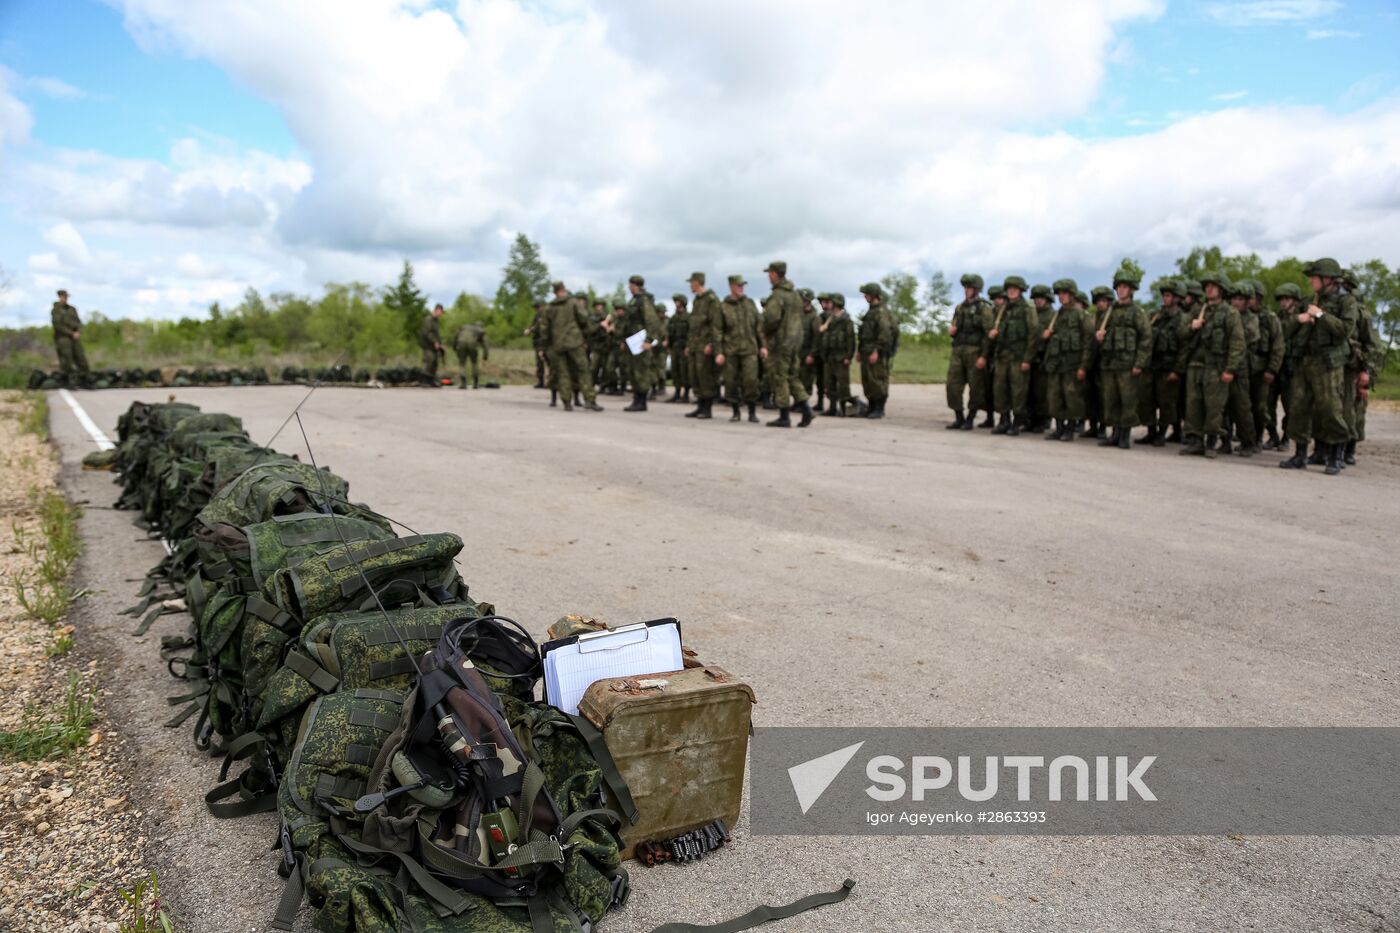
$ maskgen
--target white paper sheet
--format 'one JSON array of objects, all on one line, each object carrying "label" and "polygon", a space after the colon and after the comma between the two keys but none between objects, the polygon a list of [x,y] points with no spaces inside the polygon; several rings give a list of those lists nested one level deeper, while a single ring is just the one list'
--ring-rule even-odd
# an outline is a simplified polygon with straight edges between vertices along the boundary
[{"label": "white paper sheet", "polygon": [[643,344],[647,339],[647,331],[644,329],[631,336],[626,338],[626,343],[632,355],[640,355],[643,351]]},{"label": "white paper sheet", "polygon": [[639,624],[582,636],[575,642],[548,651],[544,658],[546,696],[551,705],[569,714],[577,715],[579,701],[590,685],[599,680],[615,677],[628,677],[681,670],[684,666],[679,628],[675,622],[649,626]]}]

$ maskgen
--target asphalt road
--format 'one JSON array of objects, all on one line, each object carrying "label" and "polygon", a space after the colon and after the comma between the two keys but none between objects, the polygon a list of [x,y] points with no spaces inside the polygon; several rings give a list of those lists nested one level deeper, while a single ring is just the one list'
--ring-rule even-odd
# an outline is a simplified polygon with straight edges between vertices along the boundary
[{"label": "asphalt road", "polygon": [[[942,387],[897,386],[885,422],[822,418],[807,431],[682,419],[683,406],[656,404],[645,414],[561,412],[539,391],[318,389],[301,411],[318,461],[350,480],[352,496],[421,531],[455,530],[467,541],[459,564],[474,593],[539,633],[557,616],[574,611],[621,622],[674,614],[701,655],[754,685],[758,725],[1395,725],[1400,713],[1399,567],[1392,542],[1400,521],[1400,415],[1374,413],[1362,464],[1335,478],[1276,470],[1277,455],[1210,462],[1144,447],[1129,452],[943,430]],[[641,932],[670,919],[704,923],[859,879],[846,903],[772,926],[773,930],[1400,930],[1400,850],[1387,838],[1074,837],[772,838],[750,836],[745,818],[732,847],[698,865],[633,870],[634,898],[604,929]],[[152,836],[162,845],[162,885],[198,931],[264,930],[277,896],[269,818],[223,823],[207,818],[198,796],[215,782],[214,766],[189,749],[187,732],[161,729],[175,687],[156,656],[159,635],[182,627],[173,616],[139,640],[115,611],[133,601],[137,578],[161,556],[110,504],[109,476],[76,469],[92,442],[57,398],[51,415],[70,492],[89,501],[81,582],[97,590],[78,620],[108,653],[109,703],[138,741]],[[180,399],[241,416],[255,440],[267,439],[306,392],[303,388],[180,389]],[[131,399],[164,399],[163,392],[112,390],[78,395],[94,420],[110,433]],[[305,449],[294,422],[274,445],[290,453]]]}]

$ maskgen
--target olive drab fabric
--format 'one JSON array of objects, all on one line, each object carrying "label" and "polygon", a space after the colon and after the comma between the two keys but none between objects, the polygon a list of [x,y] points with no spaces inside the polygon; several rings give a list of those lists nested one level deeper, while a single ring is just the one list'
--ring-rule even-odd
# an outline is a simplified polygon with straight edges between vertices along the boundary
[{"label": "olive drab fabric", "polygon": [[1345,443],[1349,438],[1349,430],[1343,415],[1342,390],[1344,368],[1351,355],[1345,306],[1342,289],[1334,284],[1316,297],[1315,304],[1323,313],[1314,319],[1310,314],[1307,324],[1297,318],[1306,312],[1305,307],[1282,323],[1292,364],[1287,425],[1288,438],[1306,446],[1314,438],[1325,444]]},{"label": "olive drab fabric", "polygon": [[639,393],[649,391],[653,385],[654,374],[652,370],[653,362],[648,352],[632,355],[624,341],[644,329],[647,333],[647,342],[658,342],[661,338],[661,326],[652,295],[643,289],[637,292],[628,304],[621,320],[618,346],[624,360],[634,392]]},{"label": "olive drab fabric", "polygon": [[1103,420],[1105,424],[1125,429],[1140,425],[1137,395],[1138,376],[1133,370],[1145,370],[1149,363],[1153,348],[1152,330],[1146,312],[1134,301],[1114,301],[1098,328],[1104,335],[1102,341],[1098,341],[1096,332],[1097,360],[1103,404]]},{"label": "olive drab fabric", "polygon": [[59,362],[61,372],[65,377],[73,374],[86,375],[91,370],[82,344],[80,333],[82,325],[78,311],[64,299],[52,303],[51,318],[54,343]]},{"label": "olive drab fabric", "polygon": [[[1182,348],[1177,369],[1187,373],[1185,424],[1187,433],[1204,438],[1220,435],[1230,388],[1221,378],[1223,373],[1237,371],[1243,364],[1245,357],[1245,340],[1243,326],[1238,312],[1225,301],[1216,300],[1206,302],[1193,318],[1182,314]],[[1200,328],[1192,328],[1192,321],[1201,321]]]},{"label": "olive drab fabric", "polygon": [[[804,320],[802,302],[792,283],[785,278],[780,278],[774,285],[762,313],[761,326],[762,341],[767,351],[767,370],[774,403],[781,409],[805,402],[808,396],[802,384],[798,367],[800,350],[802,345]],[[777,272],[778,266],[775,262],[772,268]]]},{"label": "olive drab fabric", "polygon": [[[990,341],[987,335],[992,327],[994,316],[992,304],[980,298],[962,301],[955,307],[950,327],[954,330],[946,384],[947,404],[956,413],[962,413],[964,393],[968,394],[968,411],[986,410],[989,406],[986,396],[987,382],[985,370],[976,369],[976,360],[990,360]],[[964,276],[964,286],[975,280],[977,288],[981,288],[981,279],[977,276]]]},{"label": "olive drab fabric", "polygon": [[467,365],[470,361],[470,377],[473,385],[479,384],[479,363],[489,359],[489,350],[484,328],[478,323],[468,323],[459,328],[453,339],[453,345],[462,374],[463,387],[467,378]]},{"label": "olive drab fabric", "polygon": [[1078,376],[1090,366],[1093,333],[1090,316],[1075,303],[1071,303],[1056,309],[1047,328],[1051,335],[1044,342],[1043,366],[1046,374],[1050,416],[1062,422],[1078,422],[1085,417],[1083,390],[1083,382]]},{"label": "olive drab fabric", "polygon": [[1173,303],[1163,305],[1150,316],[1148,322],[1151,329],[1151,354],[1138,384],[1139,402],[1139,422],[1162,434],[1180,421],[1179,400],[1182,373],[1176,370],[1182,342],[1180,305]]},{"label": "olive drab fabric", "polygon": [[850,363],[856,357],[857,347],[855,324],[846,310],[844,296],[834,295],[833,300],[833,313],[826,323],[822,341],[827,398],[838,405],[852,400],[850,388]]},{"label": "olive drab fabric", "polygon": [[758,351],[761,344],[759,312],[752,299],[745,295],[737,298],[730,294],[721,303],[721,352],[724,357],[722,378],[726,400],[732,403],[757,403],[761,392],[758,374]]},{"label": "olive drab fabric", "polygon": [[[897,323],[882,301],[871,306],[862,314],[857,333],[857,351],[860,361],[862,388],[867,401],[877,403],[887,398],[889,393],[889,359],[896,341]],[[876,354],[876,360],[872,362],[870,357]]]},{"label": "olive drab fabric", "polygon": [[724,316],[720,300],[712,289],[706,288],[694,297],[689,321],[687,348],[692,368],[692,378],[698,398],[702,400],[714,399],[718,394],[719,370],[715,363],[715,354],[723,352]]},{"label": "olive drab fabric", "polygon": [[580,390],[586,403],[594,403],[596,396],[596,389],[591,378],[585,348],[585,341],[592,325],[583,297],[566,293],[557,297],[546,306],[542,319],[544,345],[549,355],[557,389],[567,408],[571,406],[574,393]]},{"label": "olive drab fabric", "polygon": [[687,351],[689,344],[689,333],[692,314],[682,307],[675,309],[667,324],[666,337],[666,348],[670,356],[674,388],[679,392],[690,389],[692,383],[691,368]]},{"label": "olive drab fabric", "polygon": [[422,352],[422,369],[429,378],[435,378],[440,356],[440,347],[442,343],[440,328],[440,318],[429,311],[424,317],[421,324],[419,335],[419,345]]},{"label": "olive drab fabric", "polygon": [[992,343],[996,360],[993,391],[993,406],[999,415],[1009,417],[1026,409],[1030,378],[1028,369],[1023,372],[1022,365],[1028,366],[1034,362],[1042,340],[1042,334],[1037,314],[1032,304],[1023,296],[1009,300],[993,320],[997,334]]}]

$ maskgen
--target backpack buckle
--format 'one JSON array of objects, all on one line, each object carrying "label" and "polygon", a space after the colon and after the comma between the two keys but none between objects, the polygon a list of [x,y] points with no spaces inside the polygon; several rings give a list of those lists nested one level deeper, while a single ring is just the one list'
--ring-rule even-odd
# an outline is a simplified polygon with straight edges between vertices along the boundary
[{"label": "backpack buckle", "polygon": [[630,895],[630,879],[627,873],[620,871],[611,880],[611,907],[620,908],[625,905]]},{"label": "backpack buckle", "polygon": [[284,877],[289,877],[296,865],[295,852],[293,848],[291,834],[287,823],[282,821],[279,831],[280,844],[282,853],[282,864],[280,873]]}]

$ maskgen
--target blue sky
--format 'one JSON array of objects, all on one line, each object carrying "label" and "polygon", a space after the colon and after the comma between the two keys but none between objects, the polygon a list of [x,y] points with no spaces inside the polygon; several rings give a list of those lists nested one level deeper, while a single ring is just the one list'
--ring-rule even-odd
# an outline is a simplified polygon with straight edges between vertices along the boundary
[{"label": "blue sky", "polygon": [[[402,257],[414,258],[428,291],[448,299],[460,289],[490,294],[514,230],[539,239],[556,274],[609,286],[635,270],[678,279],[693,267],[748,270],[779,254],[804,270],[801,283],[837,291],[892,270],[1075,275],[1092,282],[1128,254],[1161,271],[1195,242],[1276,255],[1326,250],[1344,259],[1400,258],[1400,133],[1400,4],[1375,0],[1075,0],[1052,7],[1029,0],[986,0],[976,8],[893,0],[850,15],[848,4],[718,2],[637,7],[618,0],[407,2],[372,0],[340,6],[297,0],[247,0],[235,6],[158,0],[0,0],[0,260],[11,285],[0,301],[0,325],[41,319],[56,282],[112,315],[181,317],[246,289],[315,291],[327,280],[388,281]],[[778,32],[796,52],[797,65],[773,70],[767,37]]]}]

